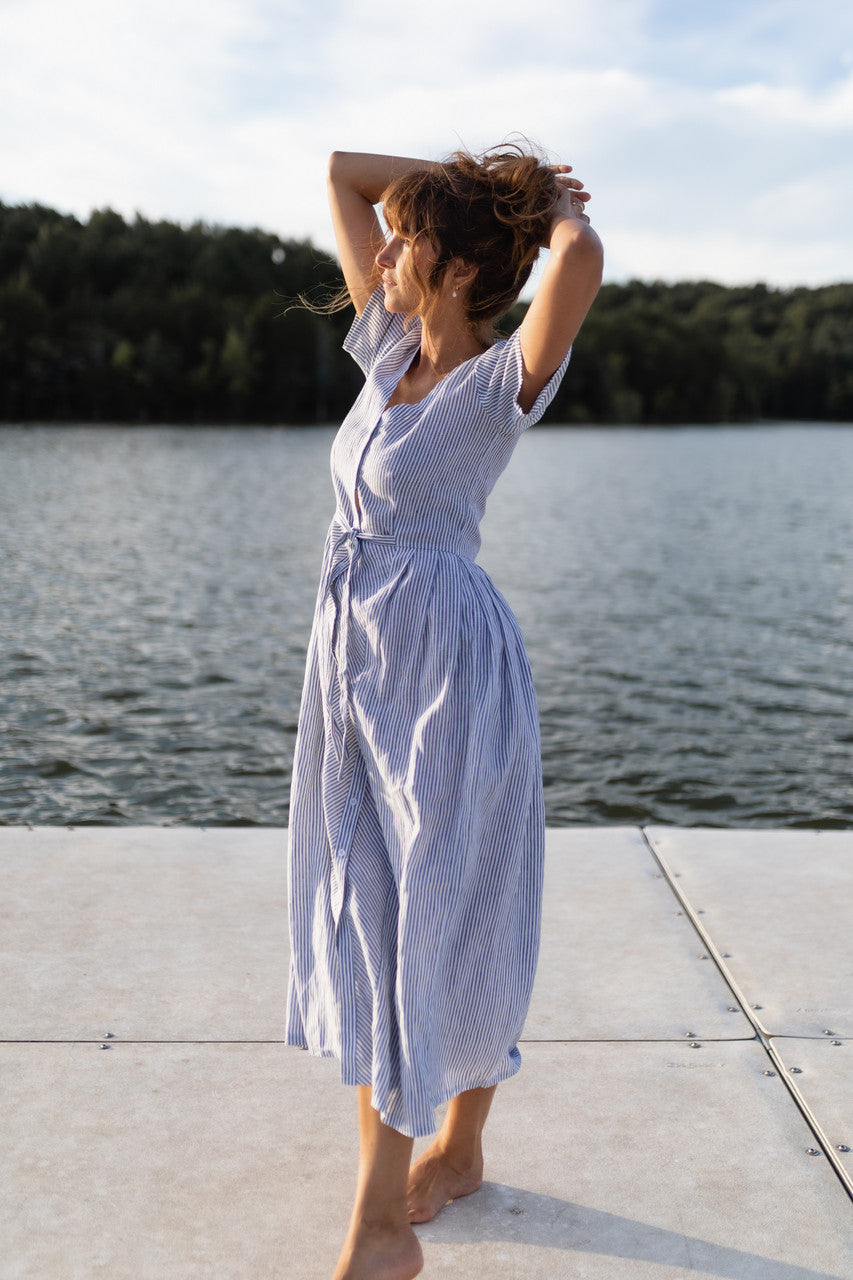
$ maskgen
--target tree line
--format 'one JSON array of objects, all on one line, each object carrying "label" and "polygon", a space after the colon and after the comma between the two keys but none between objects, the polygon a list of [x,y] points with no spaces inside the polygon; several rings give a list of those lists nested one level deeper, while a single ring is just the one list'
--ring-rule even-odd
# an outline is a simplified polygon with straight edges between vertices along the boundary
[{"label": "tree line", "polygon": [[[0,421],[232,423],[309,423],[337,421],[346,413],[362,377],[341,346],[352,312],[319,315],[293,304],[299,295],[327,298],[340,283],[338,263],[306,241],[287,240],[261,230],[125,218],[110,209],[94,211],[86,222],[40,205],[0,205]],[[731,288],[705,281],[673,284],[635,282],[604,285],[577,341],[575,357],[545,420],[575,423],[716,423],[762,419],[853,420],[853,284],[779,290],[761,284]],[[509,333],[525,314],[521,303],[499,325]]]}]

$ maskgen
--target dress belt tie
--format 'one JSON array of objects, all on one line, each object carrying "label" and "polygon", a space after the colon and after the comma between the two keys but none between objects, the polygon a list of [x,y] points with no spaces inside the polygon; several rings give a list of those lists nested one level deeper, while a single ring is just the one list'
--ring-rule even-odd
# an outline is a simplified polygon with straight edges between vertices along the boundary
[{"label": "dress belt tie", "polygon": [[363,543],[370,542],[385,545],[394,545],[397,541],[396,535],[373,533],[345,524],[336,514],[335,521],[341,530],[335,545],[334,552],[346,544],[347,554],[346,561],[331,574],[330,587],[343,575],[340,598],[337,613],[337,639],[335,656],[337,661],[340,694],[339,707],[342,729],[342,736],[340,745],[338,778],[342,778],[345,761],[346,727],[349,707],[348,656],[352,577]]}]

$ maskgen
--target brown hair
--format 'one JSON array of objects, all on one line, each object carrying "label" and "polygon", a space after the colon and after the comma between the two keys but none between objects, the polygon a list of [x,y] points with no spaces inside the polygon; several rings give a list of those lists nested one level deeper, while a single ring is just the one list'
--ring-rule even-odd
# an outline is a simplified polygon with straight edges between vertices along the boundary
[{"label": "brown hair", "polygon": [[411,258],[411,275],[420,295],[415,313],[427,318],[437,302],[437,289],[451,260],[459,259],[478,268],[467,290],[468,326],[473,329],[504,314],[513,305],[529,276],[541,247],[547,243],[552,210],[559,197],[559,186],[552,170],[538,157],[514,143],[474,156],[460,150],[445,162],[405,174],[392,182],[383,195],[384,216],[390,228],[413,241],[426,240],[438,258],[420,271]]}]

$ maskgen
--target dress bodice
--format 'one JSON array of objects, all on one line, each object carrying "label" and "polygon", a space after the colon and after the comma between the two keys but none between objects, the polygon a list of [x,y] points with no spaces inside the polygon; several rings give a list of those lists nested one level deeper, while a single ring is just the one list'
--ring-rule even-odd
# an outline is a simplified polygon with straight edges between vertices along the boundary
[{"label": "dress bodice", "polygon": [[474,558],[480,546],[479,527],[489,493],[507,464],[521,432],[540,418],[557,389],[569,356],[544,389],[529,413],[522,412],[517,400],[523,373],[518,335],[496,341],[492,347],[451,370],[419,403],[386,405],[419,348],[421,329],[417,318],[406,328],[401,316],[385,312],[382,290],[375,292],[363,314],[355,322],[344,345],[365,371],[366,383],[338,432],[331,456],[339,522],[368,534],[393,535],[401,545],[446,549]]}]

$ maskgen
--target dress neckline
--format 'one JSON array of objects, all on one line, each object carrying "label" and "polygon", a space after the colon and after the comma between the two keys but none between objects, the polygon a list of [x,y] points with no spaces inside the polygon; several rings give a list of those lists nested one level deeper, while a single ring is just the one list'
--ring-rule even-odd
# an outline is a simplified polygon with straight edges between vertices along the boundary
[{"label": "dress neckline", "polygon": [[418,330],[418,342],[407,361],[400,370],[398,377],[385,402],[382,416],[394,409],[401,408],[414,409],[423,404],[433,396],[436,391],[454,375],[473,361],[477,360],[488,353],[500,339],[496,339],[492,344],[483,351],[466,358],[439,378],[437,382],[418,401],[397,401],[391,405],[389,401],[420,351],[420,334]]}]

